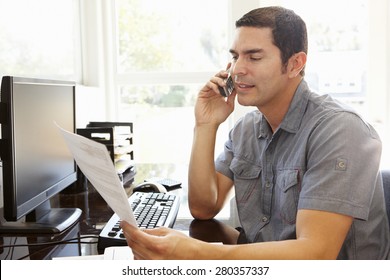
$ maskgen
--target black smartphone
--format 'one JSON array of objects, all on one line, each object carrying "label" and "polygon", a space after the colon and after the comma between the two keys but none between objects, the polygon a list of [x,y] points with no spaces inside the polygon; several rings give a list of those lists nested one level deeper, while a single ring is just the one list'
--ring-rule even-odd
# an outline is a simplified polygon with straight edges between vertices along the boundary
[{"label": "black smartphone", "polygon": [[224,87],[219,87],[219,91],[222,96],[227,97],[232,93],[234,89],[234,85],[232,77],[229,72],[229,74],[226,80],[226,86]]}]

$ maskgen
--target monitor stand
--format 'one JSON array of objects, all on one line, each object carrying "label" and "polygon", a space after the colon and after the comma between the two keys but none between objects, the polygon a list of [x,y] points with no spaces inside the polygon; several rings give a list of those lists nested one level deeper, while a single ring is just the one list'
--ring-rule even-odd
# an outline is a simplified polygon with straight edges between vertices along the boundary
[{"label": "monitor stand", "polygon": [[0,226],[0,233],[25,234],[57,234],[62,232],[69,228],[78,221],[82,213],[82,210],[78,208],[50,208],[50,201],[48,201],[30,213],[26,215],[26,217],[18,221],[14,222],[5,221],[3,217]]}]

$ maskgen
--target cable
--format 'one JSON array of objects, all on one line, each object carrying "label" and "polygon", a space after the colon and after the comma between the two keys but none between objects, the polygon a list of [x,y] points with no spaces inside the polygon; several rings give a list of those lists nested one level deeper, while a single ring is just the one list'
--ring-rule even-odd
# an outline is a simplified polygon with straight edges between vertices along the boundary
[{"label": "cable", "polygon": [[[82,236],[80,237],[63,240],[53,241],[44,242],[27,244],[15,244],[16,242],[16,237],[14,244],[8,245],[0,245],[0,248],[7,248],[12,247],[10,248],[19,247],[23,247],[42,246],[46,246],[63,244],[74,243],[86,244],[90,243],[92,244],[97,243],[97,241],[89,242],[83,242],[79,241],[80,239],[93,238],[98,238],[98,236],[92,235],[90,236]],[[71,242],[73,241],[77,240],[76,241],[78,242]]]},{"label": "cable", "polygon": [[[3,247],[2,245],[2,248],[9,248],[9,249],[5,257],[4,256],[5,261],[11,253],[11,255],[10,260],[11,258],[12,260],[14,248],[11,244],[12,242],[12,237],[10,240],[10,245],[8,246]],[[13,242],[13,244],[14,246],[17,240],[17,237],[16,236]]]},{"label": "cable", "polygon": [[97,244],[98,242],[97,240],[93,241],[80,241],[83,239],[96,239],[99,237],[95,235],[88,235],[86,236],[82,236],[63,240],[53,241],[35,243],[27,244],[16,244],[18,238],[16,236],[14,240],[15,241],[10,240],[9,245],[0,245],[0,248],[9,248],[9,249],[6,256],[5,256],[4,260],[8,259],[8,257],[10,257],[9,259],[13,259],[14,249],[17,247],[31,247],[44,246],[44,248],[42,248],[34,252],[32,252],[22,257],[18,258],[18,260],[22,260],[26,258],[34,255],[46,250],[50,247],[61,245],[72,244]]},{"label": "cable", "polygon": [[[34,246],[47,246],[37,251],[30,253],[22,257],[18,258],[18,260],[22,260],[28,257],[30,257],[32,256],[48,249],[48,247],[66,244],[96,244],[99,242],[97,241],[74,241],[76,240],[90,238],[97,238],[97,236],[84,236],[77,238],[73,238],[61,241],[52,242],[48,242],[32,244]],[[28,245],[26,246],[31,246],[29,245]]]}]

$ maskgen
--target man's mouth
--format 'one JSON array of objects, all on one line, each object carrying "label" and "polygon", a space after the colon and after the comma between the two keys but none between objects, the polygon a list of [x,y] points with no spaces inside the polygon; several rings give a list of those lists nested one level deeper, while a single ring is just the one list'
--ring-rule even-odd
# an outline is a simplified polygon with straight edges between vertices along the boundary
[{"label": "man's mouth", "polygon": [[236,88],[246,90],[244,89],[249,89],[254,87],[254,85],[240,82],[236,83],[235,84]]}]

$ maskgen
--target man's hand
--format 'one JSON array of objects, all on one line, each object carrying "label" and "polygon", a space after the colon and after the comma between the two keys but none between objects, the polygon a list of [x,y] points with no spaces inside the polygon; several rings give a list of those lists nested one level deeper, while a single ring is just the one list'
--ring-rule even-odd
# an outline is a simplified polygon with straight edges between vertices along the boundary
[{"label": "man's hand", "polygon": [[162,227],[153,229],[141,230],[125,222],[120,223],[129,246],[133,250],[134,259],[138,260],[153,259],[194,259],[194,253],[197,249],[197,243],[198,241],[172,229]]},{"label": "man's hand", "polygon": [[226,120],[229,115],[233,112],[234,108],[234,102],[236,94],[235,90],[226,100],[219,92],[218,86],[222,87],[226,86],[225,81],[228,75],[228,71],[221,71],[213,77],[210,80],[200,91],[195,105],[195,113],[196,121],[197,125],[211,124],[217,126]]}]

